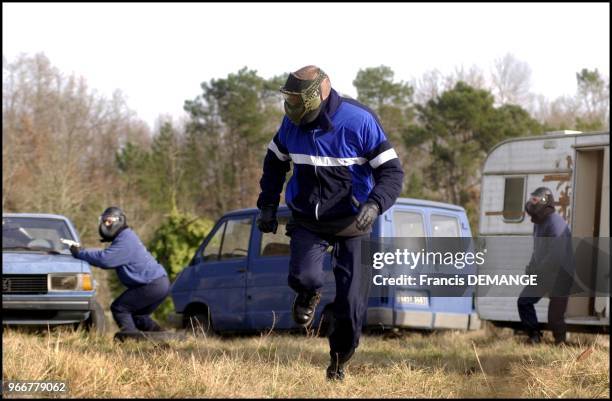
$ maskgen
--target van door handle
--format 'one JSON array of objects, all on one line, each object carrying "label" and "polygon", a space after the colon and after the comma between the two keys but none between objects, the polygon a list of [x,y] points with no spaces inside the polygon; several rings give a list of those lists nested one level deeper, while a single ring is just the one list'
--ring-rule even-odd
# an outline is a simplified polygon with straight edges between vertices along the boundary
[{"label": "van door handle", "polygon": [[247,269],[245,268],[240,268],[236,270],[238,271],[237,272],[243,273],[247,271]]}]

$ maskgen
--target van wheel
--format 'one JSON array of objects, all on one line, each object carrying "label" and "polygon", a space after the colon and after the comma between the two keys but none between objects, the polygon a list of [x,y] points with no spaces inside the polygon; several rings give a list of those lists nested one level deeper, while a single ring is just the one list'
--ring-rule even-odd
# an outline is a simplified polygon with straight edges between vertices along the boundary
[{"label": "van wheel", "polygon": [[211,320],[208,310],[204,311],[195,311],[189,312],[185,314],[183,322],[183,326],[188,333],[192,333],[196,337],[203,337],[210,336],[214,334],[213,332]]},{"label": "van wheel", "polygon": [[90,315],[88,319],[84,323],[85,328],[91,333],[100,334],[104,334],[106,331],[106,322],[103,308],[96,299],[91,304]]},{"label": "van wheel", "polygon": [[323,337],[329,337],[334,329],[334,319],[333,306],[331,303],[326,305],[322,312],[319,324],[318,332],[318,336]]}]

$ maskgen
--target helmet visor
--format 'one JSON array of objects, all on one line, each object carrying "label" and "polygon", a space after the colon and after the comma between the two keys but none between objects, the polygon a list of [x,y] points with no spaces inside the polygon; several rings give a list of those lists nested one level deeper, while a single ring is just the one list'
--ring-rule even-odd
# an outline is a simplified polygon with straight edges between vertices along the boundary
[{"label": "helmet visor", "polygon": [[533,204],[543,203],[543,204],[547,202],[547,200],[546,196],[531,195],[529,199],[529,201]]},{"label": "helmet visor", "polygon": [[301,94],[290,92],[282,91],[283,96],[286,103],[292,106],[298,106],[302,104],[303,104],[303,102]]},{"label": "helmet visor", "polygon": [[99,217],[99,223],[103,223],[104,225],[109,226],[113,224],[119,220],[119,217],[115,216],[106,215],[106,216],[103,215]]}]

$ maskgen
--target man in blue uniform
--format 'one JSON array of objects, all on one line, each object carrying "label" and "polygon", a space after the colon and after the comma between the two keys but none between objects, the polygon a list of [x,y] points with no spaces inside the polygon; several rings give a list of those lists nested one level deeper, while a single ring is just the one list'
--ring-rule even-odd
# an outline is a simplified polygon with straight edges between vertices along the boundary
[{"label": "man in blue uniform", "polygon": [[526,269],[526,273],[538,275],[538,289],[526,287],[522,292],[517,302],[518,310],[522,325],[528,336],[528,343],[537,344],[541,342],[541,335],[534,306],[546,292],[550,299],[548,310],[548,324],[553,333],[556,345],[566,342],[566,325],[564,320],[575,264],[569,227],[561,216],[555,212],[553,195],[551,189],[544,187],[539,187],[530,194],[530,198],[525,205],[525,209],[534,224],[534,248],[531,259]]},{"label": "man in blue uniform", "polygon": [[116,269],[119,280],[128,288],[110,305],[113,317],[122,332],[155,331],[161,331],[160,327],[150,316],[168,295],[170,283],[166,271],[147,250],[134,231],[127,226],[126,217],[122,210],[116,207],[108,207],[100,217],[99,230],[103,242],[111,242],[110,246],[104,250],[82,250],[78,247],[73,245],[70,249],[74,257],[104,269]]},{"label": "man in blue uniform", "polygon": [[331,361],[326,373],[329,380],[342,380],[344,376],[344,365],[352,356],[358,345],[367,305],[370,283],[360,264],[361,240],[368,238],[373,221],[394,203],[402,191],[403,171],[396,153],[386,137],[382,127],[375,114],[366,107],[353,99],[342,97],[333,89],[327,75],[317,66],[308,66],[291,73],[281,91],[284,96],[285,116],[278,131],[269,144],[260,181],[261,191],[257,203],[260,212],[257,223],[262,232],[276,232],[277,224],[276,213],[287,172],[293,161],[293,173],[287,185],[285,200],[292,212],[292,218],[287,226],[291,251],[288,284],[296,293],[293,309],[293,318],[298,324],[306,326],[311,323],[320,297],[319,291],[323,284],[323,260],[328,246],[333,245],[333,269],[336,285],[336,296],[333,304],[334,328],[329,338]]}]

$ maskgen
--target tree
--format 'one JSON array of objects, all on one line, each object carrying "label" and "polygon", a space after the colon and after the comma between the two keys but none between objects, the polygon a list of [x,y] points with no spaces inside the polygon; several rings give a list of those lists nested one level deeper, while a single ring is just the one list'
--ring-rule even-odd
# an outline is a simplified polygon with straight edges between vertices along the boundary
[{"label": "tree", "polygon": [[148,245],[153,256],[165,267],[169,274],[170,279],[173,280],[188,263],[194,255],[197,249],[213,226],[214,222],[208,219],[195,216],[189,213],[183,213],[176,210],[170,212],[162,223],[156,230]]},{"label": "tree", "polygon": [[499,104],[514,104],[526,106],[530,100],[531,74],[531,69],[527,63],[519,60],[513,55],[509,53],[503,57],[495,60],[493,70],[491,74],[493,89]]},{"label": "tree", "polygon": [[83,239],[88,240],[98,233],[91,228],[91,215],[96,215],[121,193],[114,164],[115,154],[122,142],[130,138],[136,141],[146,134],[140,128],[122,98],[120,92],[116,92],[112,99],[105,99],[89,89],[84,78],[65,76],[56,69],[43,53],[32,56],[22,55],[11,63],[3,62],[3,211],[35,211],[68,215],[81,232]]},{"label": "tree", "polygon": [[415,103],[424,104],[428,101],[438,96],[443,89],[443,85],[444,79],[442,74],[439,70],[435,69],[434,70],[426,71],[420,79],[413,81],[412,85],[415,89],[414,97]]},{"label": "tree", "polygon": [[448,75],[445,80],[445,90],[449,90],[453,88],[458,82],[462,82],[474,88],[481,89],[487,89],[487,84],[486,79],[482,70],[478,66],[472,65],[468,70],[463,65],[454,68],[454,72]]},{"label": "tree", "polygon": [[577,84],[577,95],[583,116],[577,117],[576,125],[584,130],[596,130],[609,128],[609,78],[604,80],[597,69],[591,71],[585,68],[576,74]]},{"label": "tree", "polygon": [[184,173],[182,155],[182,147],[180,134],[173,126],[171,121],[164,121],[161,125],[159,133],[155,137],[152,144],[150,163],[153,177],[157,178],[154,182],[155,188],[154,193],[158,194],[155,200],[158,205],[157,210],[174,212],[178,210],[177,198],[184,188],[183,179]]},{"label": "tree", "polygon": [[[196,217],[188,213],[181,213],[174,209],[167,215],[165,219],[155,232],[148,246],[151,253],[156,259],[166,270],[172,283],[176,279],[177,275],[187,266],[205,237],[212,228],[214,224],[211,220]],[[155,318],[165,319],[174,308],[170,298],[167,298],[164,302],[155,312]]]},{"label": "tree", "polygon": [[489,91],[472,87],[462,82],[458,82],[453,89],[444,92],[424,105],[417,105],[417,123],[410,126],[405,132],[404,143],[410,149],[427,144],[431,153],[428,164],[424,170],[428,188],[439,194],[439,200],[461,205],[467,209],[472,225],[476,223],[478,203],[479,169],[486,154],[494,144],[506,138],[537,133],[540,127],[521,106],[511,105],[495,108],[493,95]]},{"label": "tree", "polygon": [[[23,54],[10,63],[3,57],[3,97],[2,140],[3,144],[2,177],[3,188],[2,205],[5,212],[34,212],[63,214],[70,218],[78,230],[83,244],[98,243],[97,217],[107,206],[120,204],[138,210],[137,197],[133,192],[126,191],[115,163],[117,151],[128,142],[145,146],[149,135],[147,126],[129,110],[120,92],[116,91],[110,99],[99,96],[89,88],[84,77],[64,76],[43,53],[31,56]],[[106,278],[107,272],[96,269],[94,275],[100,284],[98,288],[99,300],[108,307],[110,297]],[[138,225],[139,219],[130,214],[131,222]]]},{"label": "tree", "polygon": [[[191,149],[189,153],[189,171],[201,180],[196,187],[200,190],[199,196],[208,199],[207,211],[218,214],[227,209],[253,206],[259,193],[259,178],[267,144],[273,136],[281,120],[280,98],[278,78],[268,81],[258,76],[256,72],[245,67],[234,74],[230,74],[224,79],[215,79],[201,85],[203,93],[191,101],[186,101],[184,108],[190,117],[187,127],[187,140]],[[193,157],[202,157],[199,161]]]},{"label": "tree", "polygon": [[[371,108],[378,116],[388,139],[393,145],[404,168],[418,165],[419,159],[417,154],[409,155],[403,146],[402,133],[408,126],[414,117],[414,106],[412,98],[414,90],[410,85],[402,81],[394,83],[394,73],[390,67],[383,66],[360,69],[353,83],[357,90],[357,100]],[[408,175],[404,178],[408,180]]]},{"label": "tree", "polygon": [[413,89],[408,85],[401,82],[397,83],[393,83],[394,73],[390,67],[384,66],[378,66],[359,70],[353,84],[356,88],[358,93],[358,100],[363,103],[376,110],[380,110],[386,105],[390,105],[402,108],[406,108],[410,105]]},{"label": "tree", "polygon": [[597,70],[583,69],[576,74],[577,88],[575,95],[571,96],[561,96],[551,102],[542,96],[537,98],[537,108],[534,113],[544,126],[546,131],[565,130],[593,131],[609,129],[609,77],[602,77]]}]

